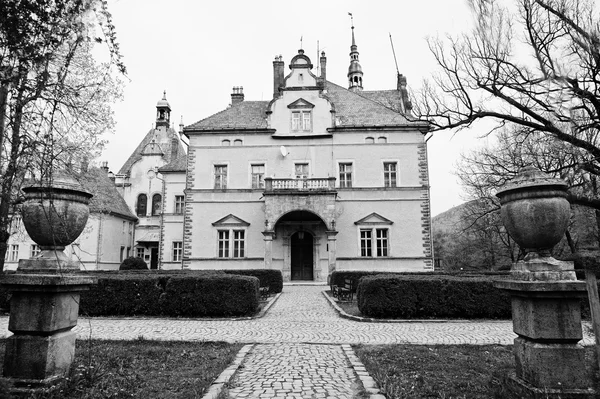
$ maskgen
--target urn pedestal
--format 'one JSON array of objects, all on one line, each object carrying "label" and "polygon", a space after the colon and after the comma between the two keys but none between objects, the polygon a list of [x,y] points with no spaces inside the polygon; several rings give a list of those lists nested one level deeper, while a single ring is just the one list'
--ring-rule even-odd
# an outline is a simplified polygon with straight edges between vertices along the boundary
[{"label": "urn pedestal", "polygon": [[502,221],[510,235],[526,252],[525,259],[513,265],[509,279],[496,281],[495,286],[507,291],[511,297],[513,329],[518,336],[514,342],[515,374],[506,379],[507,389],[520,398],[595,398],[590,370],[586,369],[584,356],[585,350],[581,344],[582,335],[580,299],[586,296],[585,282],[576,280],[573,262],[559,261],[550,256],[550,251],[562,238],[566,230],[570,215],[570,207],[566,197],[566,184],[560,180],[552,178],[532,168],[525,168],[517,177],[499,190],[497,194],[501,203]]},{"label": "urn pedestal", "polygon": [[7,339],[3,373],[14,385],[14,393],[25,394],[48,387],[68,372],[74,356],[76,333],[71,330],[77,323],[79,307],[80,292],[89,289],[89,285],[97,283],[97,278],[80,274],[77,263],[67,258],[62,250],[77,238],[85,226],[89,214],[88,205],[91,194],[82,190],[76,181],[63,177],[56,179],[52,187],[28,187],[23,190],[27,198],[22,210],[23,221],[29,235],[42,249],[42,253],[34,259],[20,260],[16,274],[5,274],[1,283],[12,295],[10,305],[9,330],[14,334]]}]

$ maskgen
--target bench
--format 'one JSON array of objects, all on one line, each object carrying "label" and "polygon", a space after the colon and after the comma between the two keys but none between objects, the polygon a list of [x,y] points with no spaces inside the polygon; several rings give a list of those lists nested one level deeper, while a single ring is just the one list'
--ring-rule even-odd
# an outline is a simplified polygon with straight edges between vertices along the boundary
[{"label": "bench", "polygon": [[259,287],[259,291],[261,299],[265,300],[269,298],[270,296],[270,286],[261,286],[263,287]]},{"label": "bench", "polygon": [[351,279],[344,279],[344,285],[342,286],[333,285],[331,288],[332,292],[332,295],[336,298],[341,301],[353,301],[354,291],[353,283]]}]

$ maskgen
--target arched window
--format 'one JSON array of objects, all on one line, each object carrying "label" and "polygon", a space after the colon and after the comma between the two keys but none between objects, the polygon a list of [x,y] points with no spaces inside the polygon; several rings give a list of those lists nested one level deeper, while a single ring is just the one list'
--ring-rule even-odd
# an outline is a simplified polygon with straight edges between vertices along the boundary
[{"label": "arched window", "polygon": [[223,140],[222,141],[222,146],[230,146],[231,144],[230,140],[226,139],[225,139]]},{"label": "arched window", "polygon": [[147,195],[145,194],[139,194],[137,200],[136,212],[137,216],[146,216],[147,212]]},{"label": "arched window", "polygon": [[374,143],[374,138],[372,137],[367,137],[366,136],[365,141],[367,144],[371,144]]},{"label": "arched window", "polygon": [[378,143],[387,143],[387,138],[382,136],[383,137],[378,137]]},{"label": "arched window", "polygon": [[234,140],[234,146],[242,146],[243,143],[241,139],[238,139]]},{"label": "arched window", "polygon": [[162,203],[161,202],[161,195],[159,194],[154,194],[152,198],[152,215],[155,216],[160,214],[161,210]]}]

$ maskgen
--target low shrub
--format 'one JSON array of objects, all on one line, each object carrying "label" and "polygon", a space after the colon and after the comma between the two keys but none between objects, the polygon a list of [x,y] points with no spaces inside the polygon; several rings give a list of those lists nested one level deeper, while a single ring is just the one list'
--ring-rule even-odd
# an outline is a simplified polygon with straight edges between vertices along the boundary
[{"label": "low shrub", "polygon": [[148,266],[146,262],[141,258],[137,257],[129,257],[124,260],[123,261],[119,267],[119,270],[148,270]]},{"label": "low shrub", "polygon": [[395,318],[407,319],[414,318],[424,319],[433,318],[463,318],[468,319],[481,318],[494,319],[511,317],[511,305],[509,295],[503,291],[494,287],[491,277],[460,277],[445,275],[376,275],[363,277],[358,284],[357,295],[358,307],[361,313],[368,317]]},{"label": "low shrub", "polygon": [[192,317],[215,316],[234,316],[251,315],[257,311],[259,298],[258,290],[259,280],[255,277],[232,275],[212,272],[163,274],[159,273],[116,273],[98,278],[98,284],[91,286],[90,290],[81,292],[80,314],[88,316],[181,316]]},{"label": "low shrub", "polygon": [[278,293],[282,292],[283,286],[283,278],[282,274],[280,270],[266,269],[257,269],[239,270],[222,270],[227,274],[231,274],[257,277],[259,279],[261,287],[270,286],[270,293]]}]

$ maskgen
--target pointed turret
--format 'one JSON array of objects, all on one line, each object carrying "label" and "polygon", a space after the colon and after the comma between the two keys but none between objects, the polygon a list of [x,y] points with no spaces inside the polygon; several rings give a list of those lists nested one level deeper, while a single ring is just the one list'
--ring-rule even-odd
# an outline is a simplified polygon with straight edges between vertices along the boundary
[{"label": "pointed turret", "polygon": [[349,90],[354,91],[362,91],[363,87],[362,82],[363,75],[362,68],[359,62],[359,53],[357,49],[354,32],[354,26],[352,23],[352,42],[350,56],[350,65],[348,70],[348,74]]},{"label": "pointed turret", "polygon": [[170,116],[171,108],[166,98],[166,91],[164,91],[162,99],[158,101],[156,106],[157,110],[156,126],[157,130],[161,125],[169,129],[170,123]]}]

